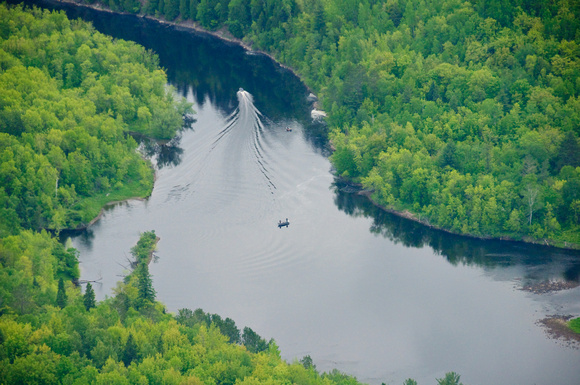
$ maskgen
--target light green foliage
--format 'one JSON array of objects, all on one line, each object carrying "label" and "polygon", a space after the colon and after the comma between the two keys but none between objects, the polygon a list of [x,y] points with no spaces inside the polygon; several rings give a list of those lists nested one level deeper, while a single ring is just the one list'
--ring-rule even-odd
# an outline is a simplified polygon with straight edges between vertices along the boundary
[{"label": "light green foliage", "polygon": [[580,333],[580,318],[575,318],[571,320],[570,320],[568,324],[569,326],[574,332],[579,333]]},{"label": "light green foliage", "polygon": [[156,247],[156,244],[158,240],[154,230],[150,230],[141,234],[139,239],[136,245],[131,248],[131,253],[135,259],[135,263],[140,264],[144,263],[148,264]]},{"label": "light green foliage", "polygon": [[[162,139],[170,139],[182,125],[182,115],[190,110],[190,105],[174,99],[172,92],[167,90],[165,74],[157,67],[157,57],[136,44],[113,39],[95,32],[90,25],[78,21],[70,22],[63,13],[44,11],[37,8],[25,13],[20,7],[9,8],[2,3],[0,12],[0,105],[0,235],[15,234],[21,228],[37,229],[48,228],[58,231],[65,228],[74,228],[93,219],[110,195],[119,198],[148,194],[152,186],[152,169],[135,151],[137,144],[127,131]],[[134,192],[123,190],[130,185]]]},{"label": "light green foliage", "polygon": [[[125,301],[137,290],[135,277],[140,272],[134,271],[120,287],[115,297],[100,302],[89,312],[85,311],[86,302],[78,289],[69,289],[68,305],[61,309],[51,304],[44,305],[42,311],[23,314],[11,306],[3,308],[0,317],[0,383],[103,383],[126,384],[140,383],[161,384],[201,384],[267,383],[283,385],[293,383],[317,385],[359,385],[354,378],[335,372],[328,375],[319,375],[311,362],[308,370],[299,362],[288,364],[282,360],[277,346],[273,340],[268,343],[249,328],[244,328],[244,341],[248,346],[240,345],[239,332],[230,318],[223,320],[217,315],[206,314],[200,309],[194,311],[183,309],[174,317],[165,313],[163,306],[152,299],[149,307],[141,307],[137,301]],[[0,251],[3,263],[18,266],[14,271],[29,274],[42,270],[16,252],[17,235],[3,241]],[[143,256],[141,264],[146,266],[147,257],[155,245],[155,232],[143,233],[132,252]],[[57,279],[53,272],[48,278],[39,273],[38,280],[50,280],[45,284],[57,288]],[[46,263],[52,264],[54,272],[57,265],[57,257],[53,256]],[[232,329],[237,330],[237,341],[232,341]],[[230,331],[230,336],[222,334],[222,330]],[[36,237],[46,237],[37,233]]]},{"label": "light green foliage", "polygon": [[[319,93],[325,109],[329,111],[330,137],[336,150],[331,158],[339,175],[374,190],[374,198],[383,205],[416,213],[433,225],[478,236],[509,237],[576,243],[579,238],[577,185],[579,176],[580,94],[580,47],[577,16],[563,18],[565,14],[580,16],[580,10],[563,1],[546,4],[546,12],[538,12],[538,7],[516,0],[505,3],[484,1],[460,2],[441,0],[426,4],[411,0],[394,2],[353,2],[333,0],[297,2],[282,25],[263,23],[277,14],[275,10],[251,11],[252,28],[247,31],[234,22],[236,33],[244,33],[246,39],[276,54],[279,59],[297,69],[304,80]],[[230,1],[230,14],[233,20],[244,19],[244,1]]]},{"label": "light green foliage", "polygon": [[[212,31],[226,25],[233,35],[272,53],[281,61],[296,69],[305,82],[318,93],[324,108],[329,114],[330,138],[335,149],[331,159],[339,175],[374,191],[373,198],[380,204],[396,210],[409,210],[429,223],[455,232],[487,237],[507,237],[545,242],[554,241],[559,245],[580,244],[580,156],[580,40],[580,9],[568,1],[547,2],[472,0],[468,2],[437,0],[427,3],[414,0],[358,2],[348,0],[302,1],[204,0],[190,2],[189,12],[181,5],[182,18],[191,18]],[[173,10],[164,11],[161,2],[151,1],[147,4],[161,14],[173,19]]]}]

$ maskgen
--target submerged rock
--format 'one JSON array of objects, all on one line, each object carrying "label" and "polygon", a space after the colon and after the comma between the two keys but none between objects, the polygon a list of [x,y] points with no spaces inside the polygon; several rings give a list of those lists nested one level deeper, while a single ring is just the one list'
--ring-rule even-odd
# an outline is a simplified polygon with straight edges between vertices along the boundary
[{"label": "submerged rock", "polygon": [[559,291],[572,289],[576,287],[580,286],[580,283],[572,281],[544,281],[538,283],[523,285],[522,290],[536,294],[546,294]]}]

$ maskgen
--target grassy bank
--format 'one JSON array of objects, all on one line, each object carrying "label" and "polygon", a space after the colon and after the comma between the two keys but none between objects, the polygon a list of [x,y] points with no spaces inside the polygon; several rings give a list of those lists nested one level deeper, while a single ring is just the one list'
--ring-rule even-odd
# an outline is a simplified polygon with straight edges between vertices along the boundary
[{"label": "grassy bank", "polygon": [[153,188],[154,180],[154,171],[151,167],[150,174],[139,180],[133,180],[116,189],[106,193],[100,193],[84,199],[78,204],[76,209],[81,220],[76,229],[78,229],[89,226],[98,220],[107,206],[114,205],[118,203],[133,199],[144,199],[150,196]]},{"label": "grassy bank", "polygon": [[576,333],[580,334],[580,316],[579,318],[575,318],[569,321],[568,324],[568,325],[572,331],[573,330]]}]

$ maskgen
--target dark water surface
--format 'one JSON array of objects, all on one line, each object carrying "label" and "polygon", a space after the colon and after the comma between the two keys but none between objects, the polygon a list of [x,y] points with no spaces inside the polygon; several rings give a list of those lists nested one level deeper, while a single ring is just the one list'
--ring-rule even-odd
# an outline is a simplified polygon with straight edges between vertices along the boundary
[{"label": "dark water surface", "polygon": [[[580,288],[541,295],[520,290],[523,285],[548,280],[579,281],[580,259],[579,253],[514,243],[472,240],[432,230],[376,209],[367,200],[334,181],[325,142],[320,135],[324,128],[311,123],[306,89],[297,79],[264,56],[249,54],[236,46],[132,16],[117,16],[80,9],[69,10],[69,15],[93,21],[97,29],[112,36],[134,40],[157,52],[173,86],[195,104],[196,121],[178,141],[153,158],[158,164],[157,181],[152,196],[146,201],[131,201],[107,210],[102,219],[72,242],[80,251],[82,279],[103,279],[95,288],[99,299],[112,294],[112,288],[124,273],[129,251],[143,231],[154,229],[161,239],[151,271],[158,297],[172,312],[180,308],[199,308],[234,319],[239,327],[248,326],[267,339],[274,337],[287,361],[310,355],[320,371],[337,368],[371,384],[399,384],[411,376],[423,384],[433,384],[448,371],[460,372],[463,384],[578,384],[580,376],[580,349],[549,338],[536,321],[553,314],[580,315]],[[291,226],[279,230],[276,224],[288,217]]]}]

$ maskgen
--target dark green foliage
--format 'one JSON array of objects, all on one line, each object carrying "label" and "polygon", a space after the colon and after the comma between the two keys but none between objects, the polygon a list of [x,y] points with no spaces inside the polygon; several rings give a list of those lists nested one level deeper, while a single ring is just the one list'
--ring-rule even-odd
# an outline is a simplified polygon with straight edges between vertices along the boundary
[{"label": "dark green foliage", "polygon": [[87,311],[88,311],[96,306],[95,293],[90,282],[88,282],[86,286],[85,291],[83,298],[83,303]]},{"label": "dark green foliage", "polygon": [[146,14],[150,15],[154,15],[158,9],[159,4],[159,0],[146,0],[143,10]]},{"label": "dark green foliage", "polygon": [[558,171],[565,166],[580,167],[580,146],[577,135],[572,131],[568,131],[562,140],[559,149],[556,160],[557,164],[556,168]]},{"label": "dark green foliage", "polygon": [[441,379],[437,379],[437,381],[438,385],[463,385],[460,381],[460,375],[454,372],[448,372],[450,373],[446,373],[445,377]]},{"label": "dark green foliage", "polygon": [[229,338],[229,343],[241,343],[240,335],[240,331],[235,324],[235,322],[229,317],[224,320],[217,314],[213,314],[209,317],[211,318],[211,323],[215,324],[219,329],[221,333]]},{"label": "dark green foliage", "polygon": [[135,342],[132,334],[130,333],[125,345],[122,356],[122,362],[123,362],[125,366],[129,366],[132,362],[137,360],[138,356],[137,346]]},{"label": "dark green foliage", "polygon": [[121,0],[121,9],[126,12],[135,14],[140,12],[141,8],[141,4],[139,0]]},{"label": "dark green foliage", "polygon": [[268,348],[268,342],[262,338],[249,327],[244,327],[242,337],[242,343],[250,352],[255,353],[267,350]]},{"label": "dark green foliage", "polygon": [[177,17],[180,13],[180,0],[164,0],[164,14],[166,19],[171,21],[177,18]]},{"label": "dark green foliage", "polygon": [[135,272],[137,278],[138,298],[138,307],[145,307],[153,303],[155,300],[156,293],[153,287],[152,279],[148,269],[148,265],[145,263],[140,263]]},{"label": "dark green foliage", "polygon": [[189,327],[193,327],[195,325],[204,323],[208,327],[211,321],[209,314],[205,314],[203,310],[199,308],[194,311],[189,309],[185,308],[183,309],[179,309],[178,313],[175,317],[176,321],[181,324]]},{"label": "dark green foliage", "polygon": [[181,19],[186,20],[190,18],[190,0],[179,0],[179,14],[181,18]]},{"label": "dark green foliage", "polygon": [[457,149],[455,143],[452,141],[448,141],[443,148],[443,149],[439,158],[439,165],[442,169],[447,166],[457,169],[460,164],[457,154]]},{"label": "dark green foliage", "polygon": [[251,24],[250,0],[233,0],[229,2],[228,30],[237,38],[241,38],[250,30]]},{"label": "dark green foliage", "polygon": [[197,20],[197,14],[198,16],[197,9],[197,8],[199,4],[199,0],[189,0],[189,15],[190,19],[195,20]]},{"label": "dark green foliage", "polygon": [[227,20],[228,12],[228,1],[218,0],[200,0],[197,9],[197,19],[202,26],[210,30],[215,30],[220,26]]},{"label": "dark green foliage", "polygon": [[206,313],[201,309],[197,308],[194,312],[189,309],[179,309],[178,313],[175,317],[176,321],[181,324],[190,327],[202,324],[209,328],[212,324],[217,327],[224,336],[228,337],[229,343],[238,344],[242,342],[240,335],[240,331],[233,320],[229,317],[224,320],[222,317],[217,314],[212,314]]},{"label": "dark green foliage", "polygon": [[[409,210],[432,224],[455,232],[483,236],[523,238],[566,245],[580,242],[578,222],[580,203],[573,191],[579,171],[568,172],[564,178],[558,173],[566,166],[579,167],[580,89],[576,80],[580,75],[580,45],[577,25],[564,19],[580,19],[580,8],[566,1],[550,3],[540,7],[525,1],[474,0],[473,4],[441,0],[430,6],[404,0],[381,4],[337,1],[310,1],[297,13],[289,12],[288,27],[279,28],[266,22],[280,14],[264,5],[259,9],[250,5],[251,29],[245,33],[245,38],[274,53],[283,61],[296,69],[307,83],[320,95],[323,106],[329,112],[330,138],[335,149],[331,159],[339,175],[374,191],[373,197],[380,204],[396,210]],[[533,184],[538,191],[531,206],[528,186]],[[243,9],[241,1],[232,2],[231,10]],[[231,24],[237,34],[244,32],[237,24]]]},{"label": "dark green foliage", "polygon": [[[88,283],[84,295],[73,285],[65,292],[65,283],[78,280],[77,251],[63,247],[46,231],[32,231],[46,225],[57,230],[85,221],[81,208],[94,192],[121,188],[133,178],[146,179],[151,172],[135,153],[136,144],[124,131],[156,132],[171,136],[178,126],[166,127],[166,123],[180,119],[185,107],[165,94],[165,79],[155,66],[156,60],[140,47],[104,37],[82,22],[69,22],[63,13],[51,13],[38,10],[9,9],[2,3],[0,12],[0,122],[9,122],[0,134],[0,360],[0,384],[53,384],[200,383],[235,384],[253,378],[269,383],[299,383],[305,385],[331,385],[336,384],[297,363],[289,364],[283,361],[274,343],[268,344],[248,327],[244,340],[259,356],[238,345],[239,331],[232,319],[206,314],[200,309],[180,311],[175,320],[156,301],[148,266],[157,238],[153,231],[144,233],[131,251],[138,267],[116,289],[113,297],[95,304],[93,288]],[[135,3],[111,0],[103,2],[114,10],[130,10]],[[355,379],[344,376],[340,384],[358,384]],[[149,3],[148,11],[157,12],[155,4]],[[8,38],[19,44],[6,43]]]},{"label": "dark green foliage", "polygon": [[311,359],[310,355],[305,355],[300,361],[300,362],[304,367],[306,369],[311,369],[316,370],[316,366],[313,362],[312,357]]},{"label": "dark green foliage", "polygon": [[65,307],[67,305],[68,299],[65,289],[65,287],[64,282],[62,278],[59,278],[58,283],[58,287],[56,299],[56,303],[61,309]]},{"label": "dark green foliage", "polygon": [[157,238],[155,231],[149,231],[141,234],[140,238],[135,246],[131,248],[131,253],[135,258],[135,269],[132,276],[135,277],[138,294],[136,301],[137,308],[145,308],[153,304],[155,300],[156,293],[153,287],[152,279],[148,267],[154,252],[156,246]]}]

